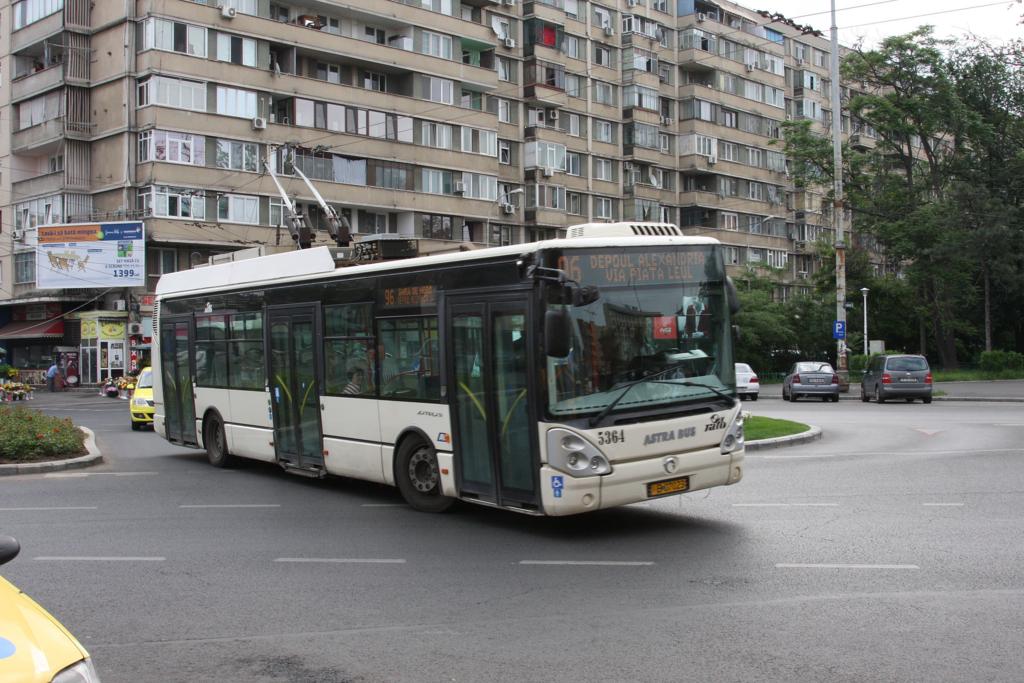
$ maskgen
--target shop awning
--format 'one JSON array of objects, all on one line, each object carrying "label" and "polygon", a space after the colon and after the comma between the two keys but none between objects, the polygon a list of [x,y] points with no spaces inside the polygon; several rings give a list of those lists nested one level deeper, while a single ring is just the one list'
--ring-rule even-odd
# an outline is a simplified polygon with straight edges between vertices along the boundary
[{"label": "shop awning", "polygon": [[61,338],[64,334],[64,319],[47,321],[26,321],[12,322],[0,328],[0,340],[36,339],[43,338]]}]

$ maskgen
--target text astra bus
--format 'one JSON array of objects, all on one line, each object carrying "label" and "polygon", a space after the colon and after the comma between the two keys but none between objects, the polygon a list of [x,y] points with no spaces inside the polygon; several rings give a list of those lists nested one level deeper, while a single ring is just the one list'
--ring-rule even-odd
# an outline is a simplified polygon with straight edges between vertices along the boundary
[{"label": "text astra bus", "polygon": [[398,486],[407,503],[422,511],[441,511],[458,499],[534,514],[568,515],[739,482],[743,473],[743,420],[736,394],[730,318],[736,299],[716,239],[682,236],[674,225],[620,223],[574,226],[566,239],[360,265],[337,265],[332,249],[320,247],[163,275],[157,289],[154,429],[172,443],[206,449],[211,464],[222,466],[235,456],[277,463],[287,471],[310,476],[340,475]]}]

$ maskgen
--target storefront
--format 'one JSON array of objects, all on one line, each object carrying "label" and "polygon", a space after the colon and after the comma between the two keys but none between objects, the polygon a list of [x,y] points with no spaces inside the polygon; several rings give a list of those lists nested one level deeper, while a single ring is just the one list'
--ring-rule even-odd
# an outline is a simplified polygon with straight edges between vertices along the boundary
[{"label": "storefront", "polygon": [[100,383],[111,377],[116,377],[126,374],[129,368],[128,363],[127,325],[128,321],[127,313],[112,311],[91,311],[73,314],[81,325],[80,360],[81,364],[80,375],[82,384],[91,384]]},{"label": "storefront", "polygon": [[46,370],[54,361],[56,347],[66,344],[66,333],[74,335],[74,326],[68,326],[62,316],[62,305],[59,301],[15,306],[10,309],[10,322],[0,327],[0,343],[6,352],[3,362],[18,370],[20,380],[27,383],[41,383]]}]

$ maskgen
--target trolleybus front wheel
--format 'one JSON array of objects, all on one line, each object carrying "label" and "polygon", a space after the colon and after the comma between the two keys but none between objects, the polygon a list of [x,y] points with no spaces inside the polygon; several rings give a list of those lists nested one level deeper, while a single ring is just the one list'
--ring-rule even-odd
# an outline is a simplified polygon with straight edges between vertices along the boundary
[{"label": "trolleybus front wheel", "polygon": [[231,464],[232,458],[228,451],[226,437],[221,419],[216,415],[210,415],[204,422],[203,436],[209,462],[216,467],[226,467]]},{"label": "trolleybus front wheel", "polygon": [[416,438],[408,438],[399,447],[396,463],[396,482],[401,493],[406,502],[415,509],[426,512],[441,512],[446,510],[454,503],[454,499],[443,495],[441,489],[441,479],[435,451],[433,447]]}]

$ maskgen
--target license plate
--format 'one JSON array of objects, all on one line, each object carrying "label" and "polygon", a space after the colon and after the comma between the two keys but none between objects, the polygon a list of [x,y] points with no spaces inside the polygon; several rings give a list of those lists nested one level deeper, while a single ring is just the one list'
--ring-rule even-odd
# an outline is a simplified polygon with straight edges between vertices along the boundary
[{"label": "license plate", "polygon": [[648,497],[655,497],[684,492],[688,490],[689,484],[689,477],[685,476],[671,479],[653,482],[647,484],[647,493]]},{"label": "license plate", "polygon": [[918,379],[912,378],[900,378],[900,382],[911,383],[916,383]]},{"label": "license plate", "polygon": [[810,378],[810,383],[813,384],[824,384],[826,380],[822,378]]}]

